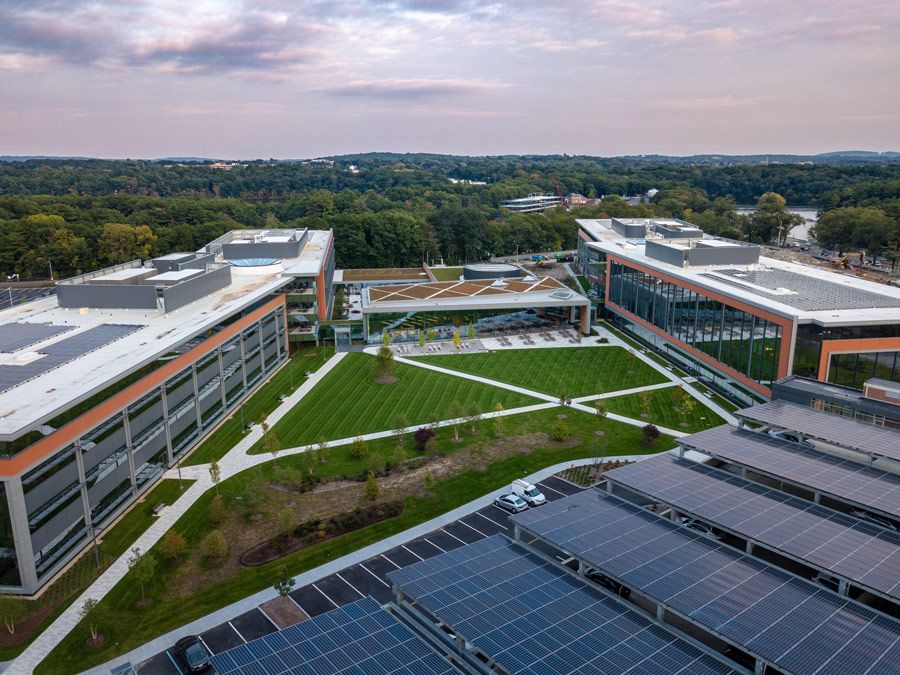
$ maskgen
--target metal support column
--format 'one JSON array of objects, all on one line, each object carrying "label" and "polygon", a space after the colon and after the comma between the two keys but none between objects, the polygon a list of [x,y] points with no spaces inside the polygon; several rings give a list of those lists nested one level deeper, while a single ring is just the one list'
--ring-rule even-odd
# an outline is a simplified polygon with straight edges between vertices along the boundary
[{"label": "metal support column", "polygon": [[100,559],[96,536],[92,521],[90,502],[87,490],[81,444],[80,438],[75,441],[75,456],[80,488],[83,510],[85,524],[93,544],[94,554],[96,567],[100,569]]},{"label": "metal support column", "polygon": [[663,605],[659,604],[657,605],[656,616],[657,620],[661,622],[665,621],[665,609]]},{"label": "metal support column", "polygon": [[518,541],[522,541],[521,536],[521,532],[520,528],[518,524],[515,524],[513,530],[513,536],[514,540]]},{"label": "metal support column", "polygon": [[227,408],[225,385],[225,379],[223,358],[223,354],[220,347],[217,351],[217,359],[220,382],[220,394],[223,411]]},{"label": "metal support column", "polygon": [[746,543],[745,547],[745,551],[747,555],[753,555],[754,545],[752,541],[748,540]]},{"label": "metal support column", "polygon": [[266,361],[264,351],[264,338],[263,325],[262,320],[257,322],[257,326],[259,341],[260,356],[261,368],[261,373],[264,375],[266,371]]},{"label": "metal support column", "polygon": [[241,363],[241,370],[244,394],[247,390],[246,352],[244,338],[244,331],[241,331],[239,335],[239,343]]},{"label": "metal support column", "polygon": [[849,583],[844,579],[840,579],[838,589],[838,594],[845,597],[848,595],[849,587]]},{"label": "metal support column", "polygon": [[135,467],[133,453],[133,446],[131,430],[128,414],[128,407],[123,408],[123,427],[125,435],[126,449],[129,471],[129,475],[133,494],[136,494],[137,488],[136,482]]},{"label": "metal support column", "polygon": [[196,419],[198,429],[202,434],[202,422],[201,407],[199,397],[199,391],[197,371],[196,362],[191,364],[191,371]]},{"label": "metal support column", "polygon": [[27,592],[32,593],[37,590],[38,584],[34,552],[32,544],[27,511],[24,496],[24,492],[20,477],[14,477],[4,482],[15,548],[15,553],[22,587]]},{"label": "metal support column", "polygon": [[160,387],[162,407],[163,411],[164,427],[166,442],[167,466],[171,466],[173,462],[173,449],[167,395],[165,382]]}]

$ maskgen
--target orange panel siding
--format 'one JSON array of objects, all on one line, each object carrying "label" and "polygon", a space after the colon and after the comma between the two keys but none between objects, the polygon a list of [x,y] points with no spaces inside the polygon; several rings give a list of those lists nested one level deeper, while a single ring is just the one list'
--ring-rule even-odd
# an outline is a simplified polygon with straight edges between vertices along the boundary
[{"label": "orange panel siding", "polygon": [[57,450],[64,447],[83,435],[91,429],[172,377],[177,373],[280,306],[284,308],[286,296],[282,295],[273,299],[177,358],[164,365],[73,420],[50,435],[45,437],[12,458],[0,460],[0,476],[7,477],[16,475],[28,469]]}]

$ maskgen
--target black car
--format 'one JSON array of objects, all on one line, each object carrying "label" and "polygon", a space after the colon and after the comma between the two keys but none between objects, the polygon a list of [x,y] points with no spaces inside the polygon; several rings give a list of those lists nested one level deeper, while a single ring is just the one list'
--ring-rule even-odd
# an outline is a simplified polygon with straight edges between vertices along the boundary
[{"label": "black car", "polygon": [[210,667],[210,661],[209,654],[198,636],[189,636],[179,640],[175,646],[175,651],[190,672],[202,671]]}]

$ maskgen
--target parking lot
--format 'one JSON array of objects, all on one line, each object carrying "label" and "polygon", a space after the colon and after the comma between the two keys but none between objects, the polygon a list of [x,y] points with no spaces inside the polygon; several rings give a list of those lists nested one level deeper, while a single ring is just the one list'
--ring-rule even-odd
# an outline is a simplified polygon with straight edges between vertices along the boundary
[{"label": "parking lot", "polygon": [[[393,598],[386,576],[388,572],[482,539],[497,533],[513,534],[507,520],[508,513],[498,507],[490,505],[419,538],[293,591],[289,596],[307,615],[313,617],[368,595],[384,604]],[[243,643],[276,631],[277,627],[261,609],[255,608],[227,622],[201,633],[200,637],[210,652],[216,654]],[[176,674],[184,672],[172,650],[167,650],[137,665],[137,671],[143,675]],[[536,484],[550,501],[575,493],[582,489],[554,476]]]}]

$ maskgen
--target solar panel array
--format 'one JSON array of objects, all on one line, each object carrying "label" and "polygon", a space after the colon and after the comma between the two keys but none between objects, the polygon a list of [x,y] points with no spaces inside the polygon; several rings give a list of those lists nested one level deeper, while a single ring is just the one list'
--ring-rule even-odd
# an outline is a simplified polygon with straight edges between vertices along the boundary
[{"label": "solar panel array", "polygon": [[[704,273],[703,275],[737,287],[747,289],[747,283],[774,291],[786,287],[794,293],[771,295],[772,300],[802,310],[814,311],[822,310],[858,309],[900,307],[900,300],[894,297],[825,280],[818,277],[777,269],[750,270],[732,269],[720,269],[713,273]],[[722,277],[731,277],[731,281]],[[756,293],[762,295],[757,289]]]},{"label": "solar panel array", "polygon": [[38,299],[55,295],[56,291],[55,285],[50,287],[28,288],[4,288],[0,289],[0,310],[6,309]]},{"label": "solar panel array", "polygon": [[567,673],[729,673],[735,671],[643,615],[500,535],[496,535],[387,574],[403,593],[485,653],[508,672],[527,675]]},{"label": "solar panel array", "polygon": [[860,586],[900,599],[900,535],[774,489],[759,485],[705,465],[662,455],[605,473],[609,480],[667,503],[680,511],[714,523],[745,537],[785,552],[821,568],[830,570]]},{"label": "solar panel array", "polygon": [[139,325],[113,324],[103,324],[59,341],[39,350],[44,356],[30,362],[19,365],[0,365],[0,393],[8,390],[108,344],[144,327]]},{"label": "solar panel array", "polygon": [[853,461],[803,448],[797,444],[773,438],[765,434],[746,430],[739,430],[725,425],[680,438],[679,443],[690,449],[817,490],[839,500],[855,503],[871,511],[880,512],[894,518],[900,517],[900,476]]},{"label": "solar panel array", "polygon": [[895,673],[900,659],[900,622],[743,554],[634,505],[593,489],[510,517],[520,527],[650,597],[785,672],[829,674],[864,673],[875,675]]},{"label": "solar panel array", "polygon": [[224,675],[230,673],[269,675],[288,673],[303,675],[383,675],[390,673],[401,675],[440,675],[458,672],[446,661],[378,605],[372,598],[367,597],[307,620],[288,628],[254,640],[211,657],[215,672]]},{"label": "solar panel array", "polygon": [[0,352],[11,353],[73,329],[75,326],[64,326],[42,323],[17,322],[0,325]]},{"label": "solar panel array", "polygon": [[900,460],[900,431],[873,425],[781,400],[775,400],[764,404],[751,407],[737,412],[736,416],[752,421],[795,431],[814,438],[864,452]]}]

